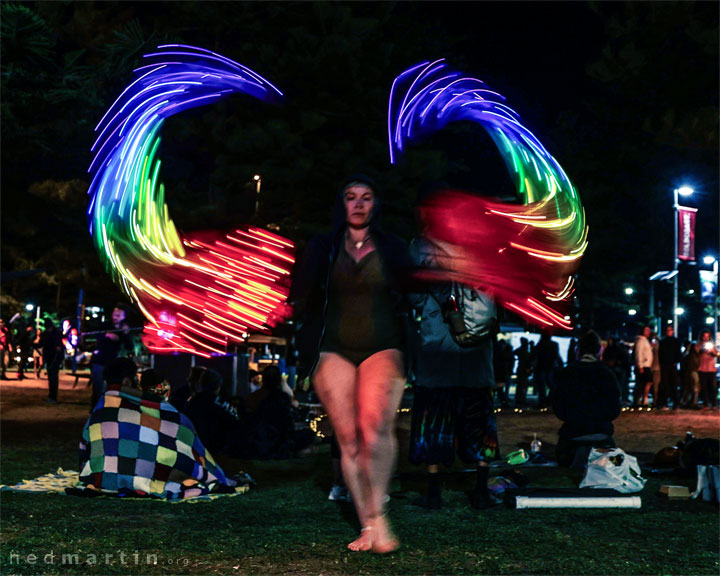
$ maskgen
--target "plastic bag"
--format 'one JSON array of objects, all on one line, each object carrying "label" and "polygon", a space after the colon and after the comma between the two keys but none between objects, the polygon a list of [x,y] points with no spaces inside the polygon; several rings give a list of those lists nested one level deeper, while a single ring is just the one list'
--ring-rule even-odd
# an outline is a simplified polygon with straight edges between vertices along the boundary
[{"label": "plastic bag", "polygon": [[692,498],[696,498],[702,493],[702,500],[710,502],[720,502],[720,469],[717,465],[713,466],[697,465],[698,482],[696,490],[691,494]]},{"label": "plastic bag", "polygon": [[620,448],[605,450],[600,450],[593,448],[588,457],[588,462],[585,476],[580,484],[580,488],[588,487],[593,488],[605,488],[614,489],[622,493],[641,492],[647,480],[641,476],[641,471],[635,457],[627,454]]}]

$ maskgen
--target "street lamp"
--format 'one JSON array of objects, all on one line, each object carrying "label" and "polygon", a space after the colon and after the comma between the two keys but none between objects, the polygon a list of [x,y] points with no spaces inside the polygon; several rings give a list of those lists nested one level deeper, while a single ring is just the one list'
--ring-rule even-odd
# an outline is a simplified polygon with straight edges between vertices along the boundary
[{"label": "street lamp", "polygon": [[261,186],[261,175],[257,174],[253,175],[253,179],[256,183],[256,191],[255,212],[255,216],[257,216],[259,208],[259,202]]},{"label": "street lamp", "polygon": [[[693,194],[694,190],[690,187],[686,186],[674,189],[674,251],[673,270],[677,272],[679,263],[678,256],[678,231],[679,205],[678,195],[689,196]],[[677,308],[678,310],[678,274],[676,273],[673,279],[673,326],[675,334],[679,336]]]},{"label": "street lamp", "polygon": [[624,291],[626,295],[630,296],[631,295],[634,293],[634,289],[631,287],[626,287]]}]

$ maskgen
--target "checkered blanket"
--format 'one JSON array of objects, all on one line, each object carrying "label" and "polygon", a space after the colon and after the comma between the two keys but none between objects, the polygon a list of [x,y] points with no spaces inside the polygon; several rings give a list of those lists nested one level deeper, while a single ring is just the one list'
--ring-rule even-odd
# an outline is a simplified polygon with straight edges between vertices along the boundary
[{"label": "checkered blanket", "polygon": [[108,390],[95,407],[84,427],[80,444],[80,485],[91,489],[113,492],[128,496],[147,495],[171,500],[192,498],[215,492],[235,492],[236,481],[227,477],[200,440],[190,420],[168,403],[134,389],[123,387]]}]

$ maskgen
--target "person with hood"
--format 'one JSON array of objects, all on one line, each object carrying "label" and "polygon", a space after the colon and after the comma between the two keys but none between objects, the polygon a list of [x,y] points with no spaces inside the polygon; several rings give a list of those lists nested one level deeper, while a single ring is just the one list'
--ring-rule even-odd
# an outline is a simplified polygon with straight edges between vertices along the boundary
[{"label": "person with hood", "polygon": [[582,471],[592,447],[605,448],[615,447],[613,421],[621,414],[622,405],[621,401],[622,391],[615,375],[606,365],[600,362],[601,340],[596,331],[588,330],[579,340],[578,347],[581,356],[580,360],[569,362],[567,366],[559,372],[556,390],[552,397],[552,404],[555,414],[563,423],[559,431],[556,455],[559,465]]},{"label": "person with hood", "polygon": [[290,299],[295,311],[301,377],[310,376],[316,393],[326,409],[340,447],[343,476],[350,492],[362,529],[359,537],[348,545],[349,550],[388,553],[398,548],[399,542],[392,532],[385,514],[385,497],[396,458],[395,417],[404,391],[405,377],[404,365],[408,307],[402,285],[409,262],[407,247],[404,242],[380,229],[378,188],[373,179],[363,174],[354,174],[344,180],[336,199],[332,232],[312,239],[306,247],[295,271]]}]

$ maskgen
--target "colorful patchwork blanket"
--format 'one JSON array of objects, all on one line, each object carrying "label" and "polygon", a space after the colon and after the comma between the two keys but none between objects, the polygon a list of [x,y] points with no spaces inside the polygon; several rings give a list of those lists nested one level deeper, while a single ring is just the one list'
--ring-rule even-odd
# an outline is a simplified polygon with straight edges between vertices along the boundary
[{"label": "colorful patchwork blanket", "polygon": [[150,496],[172,500],[192,498],[215,492],[234,492],[237,482],[227,476],[201,442],[190,420],[171,405],[157,396],[144,394],[139,390],[124,387],[109,389],[96,405],[84,427],[80,444],[80,486],[127,496]]}]

